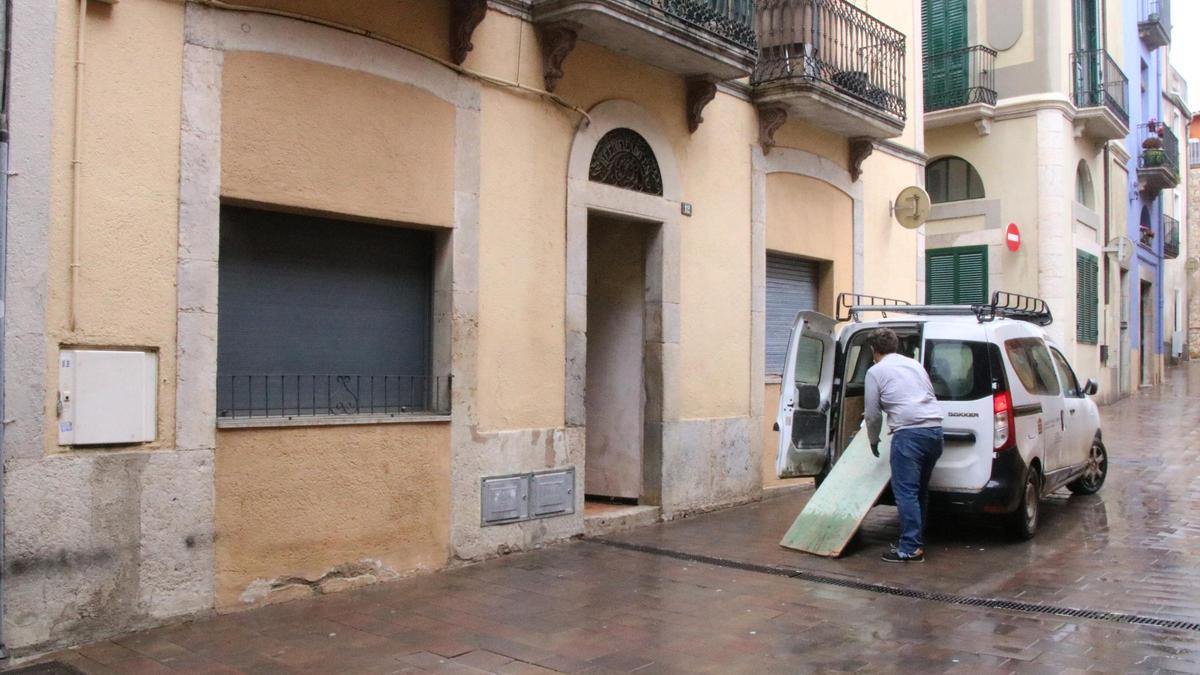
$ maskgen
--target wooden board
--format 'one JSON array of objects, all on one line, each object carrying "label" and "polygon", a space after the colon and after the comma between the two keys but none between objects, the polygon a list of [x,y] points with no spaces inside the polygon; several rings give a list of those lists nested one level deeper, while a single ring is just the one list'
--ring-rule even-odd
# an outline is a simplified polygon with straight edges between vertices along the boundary
[{"label": "wooden board", "polygon": [[780,543],[783,547],[829,557],[838,557],[860,526],[867,513],[877,501],[890,480],[890,435],[885,422],[879,446],[880,457],[876,458],[871,452],[865,429],[860,429],[828,475],[790,527]]}]

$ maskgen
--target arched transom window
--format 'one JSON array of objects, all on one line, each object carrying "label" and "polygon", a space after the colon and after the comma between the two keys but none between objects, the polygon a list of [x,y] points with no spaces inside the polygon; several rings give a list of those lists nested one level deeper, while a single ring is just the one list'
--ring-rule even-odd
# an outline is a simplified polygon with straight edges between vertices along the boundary
[{"label": "arched transom window", "polygon": [[978,173],[970,163],[960,157],[944,157],[931,162],[926,168],[926,188],[933,203],[940,203],[985,198],[985,193],[983,183]]},{"label": "arched transom window", "polygon": [[606,133],[599,141],[592,155],[589,170],[589,180],[617,187],[661,196],[663,192],[662,178],[656,157],[649,143],[639,133],[627,128],[616,128]]}]

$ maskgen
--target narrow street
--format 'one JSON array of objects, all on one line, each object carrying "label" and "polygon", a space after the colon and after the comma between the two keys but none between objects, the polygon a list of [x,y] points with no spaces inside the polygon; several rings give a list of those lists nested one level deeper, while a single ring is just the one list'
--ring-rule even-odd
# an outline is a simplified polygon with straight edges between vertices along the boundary
[{"label": "narrow street", "polygon": [[760,503],[629,532],[601,541],[578,541],[446,572],[144,632],[46,657],[90,673],[204,673],[583,672],[972,672],[1200,672],[1200,465],[1191,455],[1200,444],[1200,366],[1175,368],[1164,385],[1102,410],[1111,464],[1108,483],[1097,497],[1069,497],[1065,491],[1044,503],[1042,531],[1031,543],[1012,542],[987,521],[939,518],[930,537],[926,565],[884,566],[878,555],[897,534],[894,508],[876,507],[848,556],[838,560],[818,559],[778,548],[778,539],[812,492],[808,488],[779,491]]}]

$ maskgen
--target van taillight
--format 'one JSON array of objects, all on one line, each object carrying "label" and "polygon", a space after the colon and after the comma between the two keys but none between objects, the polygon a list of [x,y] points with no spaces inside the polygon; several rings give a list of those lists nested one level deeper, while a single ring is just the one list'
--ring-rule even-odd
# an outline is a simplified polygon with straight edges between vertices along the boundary
[{"label": "van taillight", "polygon": [[1015,436],[1013,406],[1010,392],[1006,391],[994,394],[994,451],[1006,450],[1015,447]]}]

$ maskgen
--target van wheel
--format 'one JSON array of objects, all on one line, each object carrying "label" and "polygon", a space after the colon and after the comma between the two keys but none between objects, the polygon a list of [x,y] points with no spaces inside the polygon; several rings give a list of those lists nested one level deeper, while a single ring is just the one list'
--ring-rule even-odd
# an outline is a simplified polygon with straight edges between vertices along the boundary
[{"label": "van wheel", "polygon": [[1108,466],[1106,449],[1101,440],[1097,438],[1093,441],[1083,475],[1067,485],[1068,489],[1075,495],[1087,495],[1094,494],[1099,491],[1105,482]]},{"label": "van wheel", "polygon": [[1027,474],[1018,508],[1010,515],[1009,527],[1014,536],[1022,540],[1029,540],[1035,535],[1039,523],[1041,479],[1036,468],[1031,467]]}]

